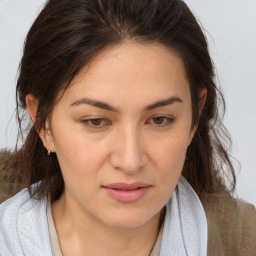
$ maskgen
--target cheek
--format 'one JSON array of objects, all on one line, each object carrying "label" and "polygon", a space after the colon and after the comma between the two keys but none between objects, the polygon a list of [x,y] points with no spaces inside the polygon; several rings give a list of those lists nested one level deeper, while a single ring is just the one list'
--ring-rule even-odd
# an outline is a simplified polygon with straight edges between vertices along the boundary
[{"label": "cheek", "polygon": [[101,184],[99,183],[100,179],[100,170],[104,161],[104,154],[101,149],[97,147],[82,141],[73,140],[71,135],[66,143],[62,143],[58,144],[57,155],[64,180],[66,189],[77,201],[87,201],[88,205],[95,192]]},{"label": "cheek", "polygon": [[157,171],[158,169],[159,171],[159,178],[161,183],[164,184],[169,184],[173,182],[171,181],[178,179],[182,171],[185,159],[187,147],[187,140],[185,140],[179,137],[171,137],[169,140],[162,144],[158,146],[152,147],[152,150],[151,155],[154,156],[153,162],[154,162]]},{"label": "cheek", "polygon": [[60,165],[62,171],[64,176],[68,176],[72,174],[72,179],[79,179],[83,177],[92,178],[96,175],[97,171],[103,163],[106,153],[105,146],[100,142],[95,143],[87,137],[81,136],[81,133],[78,133],[71,129],[59,129],[58,135],[57,133],[54,138],[54,141],[56,152]]}]

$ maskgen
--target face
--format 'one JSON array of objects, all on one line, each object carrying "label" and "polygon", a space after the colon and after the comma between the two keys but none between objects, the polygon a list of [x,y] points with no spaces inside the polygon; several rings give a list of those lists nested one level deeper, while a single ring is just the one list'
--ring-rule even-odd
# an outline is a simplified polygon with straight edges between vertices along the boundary
[{"label": "face", "polygon": [[93,60],[89,66],[83,69],[57,103],[48,121],[50,133],[43,138],[44,145],[49,150],[56,152],[65,182],[65,191],[62,196],[91,220],[100,222],[112,227],[137,227],[146,223],[159,213],[171,196],[174,190],[182,171],[187,148],[191,141],[193,134],[191,129],[192,115],[190,91],[182,60],[176,53],[158,44],[127,43],[103,50]]}]

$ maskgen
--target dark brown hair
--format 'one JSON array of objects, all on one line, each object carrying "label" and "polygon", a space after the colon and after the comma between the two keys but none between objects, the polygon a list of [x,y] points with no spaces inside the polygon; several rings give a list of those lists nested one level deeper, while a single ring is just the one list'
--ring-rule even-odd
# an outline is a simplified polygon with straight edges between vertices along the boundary
[{"label": "dark brown hair", "polygon": [[[52,200],[56,200],[63,192],[64,183],[56,154],[48,157],[37,131],[45,128],[45,122],[47,117],[52,111],[56,97],[60,90],[68,87],[73,79],[86,64],[102,49],[107,46],[116,45],[128,40],[144,43],[156,42],[174,50],[182,57],[189,82],[192,100],[192,127],[199,125],[187,153],[187,160],[184,165],[183,174],[198,194],[207,193],[215,193],[221,190],[232,191],[235,186],[235,173],[227,151],[230,142],[227,132],[222,124],[218,109],[217,98],[224,103],[224,100],[214,81],[214,71],[208,48],[206,39],[199,24],[190,10],[182,0],[141,0],[137,1],[123,0],[49,0],[33,24],[27,36],[24,48],[17,85],[17,113],[21,135],[25,133],[23,146],[17,150],[15,156],[17,169],[16,173],[19,180],[25,188],[40,181],[36,189],[30,194],[40,199],[47,194],[51,195]],[[35,126],[29,121],[30,126],[22,130],[26,105],[25,96],[32,93],[38,100],[37,122]],[[203,88],[207,88],[207,97],[205,105],[200,117],[199,110],[200,99],[198,94]],[[224,185],[225,172],[230,179],[230,187]],[[228,142],[226,147],[224,141]]]}]

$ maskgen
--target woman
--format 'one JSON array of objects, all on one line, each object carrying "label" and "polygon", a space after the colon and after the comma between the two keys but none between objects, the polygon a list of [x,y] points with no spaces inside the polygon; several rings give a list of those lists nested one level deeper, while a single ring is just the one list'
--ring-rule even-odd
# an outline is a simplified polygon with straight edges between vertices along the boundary
[{"label": "woman", "polygon": [[[214,82],[214,73],[205,38],[194,16],[182,0],[146,0],[136,1],[114,0],[49,0],[29,31],[26,41],[17,84],[17,112],[21,130],[25,121],[24,113],[28,112],[31,118],[23,146],[16,153],[12,164],[19,182],[25,189],[0,206],[0,255],[207,255],[254,255],[255,249],[253,241],[254,233],[255,209],[232,198],[232,192],[235,188],[235,175],[229,156],[221,139],[228,138],[218,114],[217,97],[221,95]],[[225,174],[229,176],[230,184],[225,185]]]}]

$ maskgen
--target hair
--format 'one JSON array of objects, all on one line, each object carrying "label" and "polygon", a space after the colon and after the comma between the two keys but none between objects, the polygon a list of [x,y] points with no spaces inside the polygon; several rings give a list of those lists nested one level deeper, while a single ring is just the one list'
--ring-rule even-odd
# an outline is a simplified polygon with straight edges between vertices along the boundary
[{"label": "hair", "polygon": [[[226,192],[230,195],[234,190],[236,181],[234,169],[228,152],[231,142],[229,135],[222,122],[222,116],[219,112],[218,106],[220,101],[225,111],[225,103],[222,93],[216,86],[214,66],[210,57],[206,38],[198,22],[186,4],[180,0],[48,0],[29,31],[25,42],[23,55],[20,65],[16,91],[17,99],[16,111],[19,124],[20,135],[25,134],[21,148],[16,147],[15,161],[17,180],[25,187],[29,187],[33,184],[39,182],[34,190],[29,189],[31,197],[39,199],[46,195],[50,195],[53,201],[60,197],[64,188],[64,182],[56,154],[49,157],[37,132],[45,128],[45,121],[53,109],[59,92],[66,89],[81,70],[101,50],[105,47],[118,45],[128,41],[140,43],[158,43],[173,50],[179,54],[183,60],[187,77],[189,82],[192,102],[192,127],[198,127],[187,152],[187,156],[182,173],[198,194]],[[38,101],[37,117],[35,126],[30,119],[29,126],[23,124],[28,121],[23,115],[27,113],[25,97],[31,93]],[[203,88],[207,88],[207,98],[200,116],[199,107],[201,103],[200,92]],[[226,177],[230,179],[226,185]]]}]

